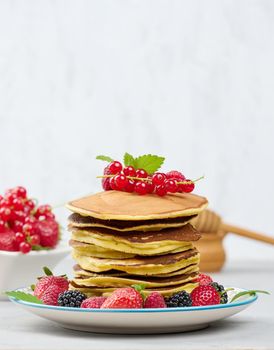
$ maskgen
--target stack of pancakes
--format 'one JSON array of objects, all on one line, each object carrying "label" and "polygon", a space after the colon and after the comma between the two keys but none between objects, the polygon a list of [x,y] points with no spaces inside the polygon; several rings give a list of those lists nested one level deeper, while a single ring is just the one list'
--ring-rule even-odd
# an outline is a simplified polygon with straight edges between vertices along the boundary
[{"label": "stack of pancakes", "polygon": [[141,196],[136,194],[116,191],[106,191],[70,202],[67,206],[73,213],[69,218],[69,229],[73,235],[69,243],[73,249],[73,257],[77,263],[74,267],[75,276],[71,283],[69,288],[80,290],[89,296],[98,295],[109,295],[117,288],[140,284],[145,287],[144,295],[156,290],[163,295],[168,296],[182,290],[190,291],[196,287],[195,280],[199,270],[199,254],[192,243],[200,239],[200,234],[189,222],[207,206],[207,199],[191,194],[172,194],[162,197],[152,194]]}]

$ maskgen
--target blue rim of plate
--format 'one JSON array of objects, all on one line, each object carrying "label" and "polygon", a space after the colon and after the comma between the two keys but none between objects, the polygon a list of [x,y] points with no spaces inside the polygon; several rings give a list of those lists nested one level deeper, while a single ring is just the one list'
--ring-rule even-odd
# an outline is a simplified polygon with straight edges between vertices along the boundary
[{"label": "blue rim of plate", "polygon": [[[28,306],[35,308],[39,308],[58,311],[75,312],[103,313],[144,313],[179,312],[202,311],[218,309],[223,309],[235,307],[242,306],[250,304],[254,302],[258,299],[258,295],[253,296],[249,296],[248,299],[241,301],[226,304],[222,304],[206,306],[179,307],[173,308],[161,308],[139,309],[90,309],[71,307],[52,306],[50,305],[38,304],[19,300],[14,297],[9,297],[10,301],[21,305]],[[246,291],[245,289],[241,289],[242,291]]]}]

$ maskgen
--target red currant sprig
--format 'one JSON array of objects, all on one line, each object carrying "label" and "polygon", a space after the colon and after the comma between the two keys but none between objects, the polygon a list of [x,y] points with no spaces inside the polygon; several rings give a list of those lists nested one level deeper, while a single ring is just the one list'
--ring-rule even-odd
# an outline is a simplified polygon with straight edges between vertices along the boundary
[{"label": "red currant sprig", "polygon": [[195,183],[204,177],[194,180],[186,179],[182,173],[178,171],[171,171],[167,173],[163,173],[157,172],[151,175],[150,175],[143,169],[136,169],[131,166],[123,167],[121,163],[117,161],[112,161],[104,170],[104,175],[96,178],[102,178],[102,186],[105,191],[112,190],[131,192],[135,192],[140,195],[155,193],[160,196],[164,196],[168,193],[184,192],[189,193],[193,191],[195,187]]}]

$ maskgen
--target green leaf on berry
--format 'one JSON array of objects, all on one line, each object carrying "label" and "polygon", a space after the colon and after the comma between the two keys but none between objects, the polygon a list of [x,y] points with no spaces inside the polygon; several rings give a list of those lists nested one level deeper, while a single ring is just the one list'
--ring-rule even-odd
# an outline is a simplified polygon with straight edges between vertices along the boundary
[{"label": "green leaf on berry", "polygon": [[124,155],[124,165],[126,166],[130,166],[135,167],[135,158],[130,154],[126,152]]},{"label": "green leaf on berry", "polygon": [[43,270],[46,276],[53,276],[53,274],[51,270],[47,267],[45,267],[47,266],[43,267]]},{"label": "green leaf on berry", "polygon": [[100,160],[108,162],[113,162],[114,161],[111,157],[102,155],[99,155],[95,158],[98,160]]},{"label": "green leaf on berry", "polygon": [[231,303],[233,302],[242,296],[246,295],[255,296],[256,294],[257,293],[270,294],[269,292],[261,290],[247,290],[249,291],[245,291],[237,293],[233,298],[232,297]]},{"label": "green leaf on berry", "polygon": [[156,155],[147,154],[147,155],[140,156],[137,158],[135,158],[135,168],[142,169],[143,169],[149,174],[151,174],[155,172],[160,169],[165,159],[164,157],[160,157]]},{"label": "green leaf on berry", "polygon": [[18,300],[20,300],[33,303],[39,304],[43,304],[43,302],[35,296],[31,294],[26,293],[19,291],[9,291],[11,292],[6,292],[6,296],[7,295],[11,297],[16,298]]}]

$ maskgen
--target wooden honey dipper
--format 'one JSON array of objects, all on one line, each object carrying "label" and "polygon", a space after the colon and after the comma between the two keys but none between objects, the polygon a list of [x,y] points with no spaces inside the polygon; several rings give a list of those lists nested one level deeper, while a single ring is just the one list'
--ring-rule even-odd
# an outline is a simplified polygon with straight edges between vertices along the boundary
[{"label": "wooden honey dipper", "polygon": [[201,254],[200,270],[206,272],[210,272],[219,271],[225,263],[225,252],[223,244],[223,240],[227,233],[233,233],[248,238],[274,245],[274,238],[263,234],[248,230],[232,225],[224,223],[219,215],[210,210],[205,210],[195,218],[192,220],[192,224],[202,233],[202,237],[196,244],[197,247]]}]

